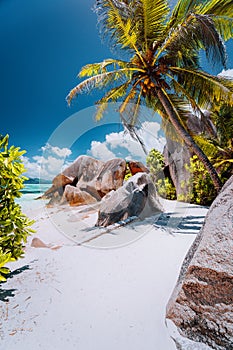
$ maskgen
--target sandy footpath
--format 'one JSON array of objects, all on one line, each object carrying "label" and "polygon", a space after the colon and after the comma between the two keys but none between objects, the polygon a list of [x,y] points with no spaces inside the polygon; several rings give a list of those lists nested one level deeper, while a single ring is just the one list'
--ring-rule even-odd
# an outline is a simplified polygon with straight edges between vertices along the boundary
[{"label": "sandy footpath", "polygon": [[[25,253],[25,258],[10,265],[11,269],[15,271],[10,279],[0,287],[0,297],[6,301],[0,301],[0,349],[11,350],[115,350],[169,350],[176,349],[174,343],[169,337],[164,321],[166,304],[173,289],[184,257],[195,237],[207,211],[205,208],[175,202],[163,201],[166,213],[161,216],[148,219],[143,222],[135,221],[123,227],[102,234],[95,238],[92,233],[99,234],[93,227],[96,219],[96,213],[83,214],[72,210],[45,209],[29,210],[28,215],[37,219],[34,228],[38,231],[28,241]],[[37,237],[54,249],[31,247],[31,240]]]}]

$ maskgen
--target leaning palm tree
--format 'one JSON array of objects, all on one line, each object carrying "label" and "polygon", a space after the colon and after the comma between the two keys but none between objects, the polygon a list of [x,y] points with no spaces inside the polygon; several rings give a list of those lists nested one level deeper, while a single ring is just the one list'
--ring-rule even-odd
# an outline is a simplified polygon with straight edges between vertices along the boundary
[{"label": "leaning palm tree", "polygon": [[[121,105],[119,110],[124,124],[132,134],[138,122],[140,105],[145,104],[153,109],[161,115],[166,130],[166,125],[171,125],[180,139],[193,151],[203,163],[208,171],[217,190],[220,190],[222,184],[215,169],[201,149],[194,140],[186,124],[188,113],[195,112],[204,121],[202,109],[215,102],[224,100],[226,104],[233,105],[233,82],[225,77],[217,77],[203,71],[200,66],[199,54],[202,49],[211,63],[217,63],[226,66],[226,52],[224,42],[233,36],[233,9],[232,0],[179,0],[173,10],[170,9],[168,0],[96,0],[95,8],[102,33],[115,47],[126,51],[124,57],[130,57],[126,60],[107,59],[100,63],[89,64],[80,69],[79,78],[86,78],[69,92],[67,99],[69,104],[74,97],[83,92],[88,92],[93,89],[108,89],[102,99],[98,101],[97,120],[102,116],[108,102],[120,101]],[[126,119],[124,112],[133,103],[133,107]]]}]

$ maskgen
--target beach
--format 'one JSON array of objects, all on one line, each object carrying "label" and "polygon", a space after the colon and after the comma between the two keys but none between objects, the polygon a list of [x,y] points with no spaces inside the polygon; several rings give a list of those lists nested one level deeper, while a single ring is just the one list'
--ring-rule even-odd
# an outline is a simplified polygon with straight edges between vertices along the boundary
[{"label": "beach", "polygon": [[[25,251],[25,258],[9,265],[13,273],[6,283],[1,285],[1,295],[5,297],[5,302],[1,301],[0,306],[1,319],[0,328],[0,348],[10,350],[40,350],[64,350],[90,350],[94,349],[129,350],[154,349],[169,350],[176,349],[175,344],[169,336],[165,323],[166,305],[175,285],[183,259],[195,238],[207,212],[206,208],[188,204],[162,200],[165,211],[161,218],[151,217],[143,221],[137,220],[109,231],[109,232],[93,229],[97,214],[76,208],[49,208],[39,207],[37,200],[34,208],[32,204],[26,208],[28,216],[35,218],[34,228],[37,232],[28,239]],[[40,248],[31,246],[34,238],[39,238],[48,247]]]}]

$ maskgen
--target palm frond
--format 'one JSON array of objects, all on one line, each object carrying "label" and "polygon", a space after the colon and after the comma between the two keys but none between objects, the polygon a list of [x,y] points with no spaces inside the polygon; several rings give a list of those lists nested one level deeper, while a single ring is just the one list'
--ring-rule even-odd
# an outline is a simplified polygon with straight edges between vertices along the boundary
[{"label": "palm frond", "polygon": [[193,56],[196,59],[192,62],[197,62],[196,54],[200,49],[204,49],[206,53],[207,58],[213,65],[220,62],[225,68],[227,58],[225,46],[222,37],[216,29],[213,21],[211,16],[195,14],[194,13],[185,18],[184,18],[182,23],[177,26],[172,28],[166,40],[160,50],[160,52],[166,51],[172,55],[177,57],[177,59],[183,59],[184,67],[188,58]]},{"label": "palm frond", "polygon": [[201,1],[199,6],[198,7],[198,13],[201,14],[205,15],[208,14],[214,16],[222,16],[233,17],[233,11],[232,0],[204,0],[206,1]]},{"label": "palm frond", "polygon": [[96,102],[97,107],[97,111],[95,117],[96,120],[98,121],[102,119],[103,117],[103,115],[108,106],[108,102],[116,102],[123,96],[124,96],[127,90],[130,83],[131,82],[127,82],[125,83],[124,83],[119,86],[113,88],[108,91],[105,96],[100,99],[100,100]]},{"label": "palm frond", "polygon": [[130,91],[128,95],[126,97],[119,110],[120,114],[123,114],[125,110],[125,109],[129,104],[135,97],[137,93],[137,92],[134,86],[133,86]]},{"label": "palm frond", "polygon": [[212,117],[217,128],[217,134],[219,142],[220,145],[225,147],[226,148],[230,140],[233,140],[233,108],[231,107],[226,106],[223,104],[216,113],[213,113],[213,117]]},{"label": "palm frond", "polygon": [[221,62],[224,67],[226,67],[226,59],[227,61],[226,48],[224,42],[218,31],[217,31],[211,16],[206,15],[194,14],[194,17],[197,22],[194,38],[196,41],[200,41],[200,43],[203,43],[203,47],[206,53],[207,58],[209,61],[213,61],[213,63],[217,62]]},{"label": "palm frond", "polygon": [[131,3],[134,10],[133,11],[137,35],[137,41],[145,52],[146,51],[152,48],[155,43],[160,40],[162,35],[165,28],[165,24],[170,10],[167,0],[133,0]]},{"label": "palm frond", "polygon": [[130,81],[127,82],[122,84],[109,90],[106,94],[106,95],[102,97],[99,101],[96,102],[96,104],[100,104],[110,102],[116,102],[122,97],[125,95],[130,84]]},{"label": "palm frond", "polygon": [[96,121],[100,121],[103,117],[104,113],[106,110],[108,106],[108,103],[106,102],[99,104],[96,106],[96,112],[95,117]]},{"label": "palm frond", "polygon": [[171,28],[175,28],[174,29],[184,21],[184,18],[186,18],[189,16],[190,12],[194,12],[194,10],[200,2],[200,0],[178,0],[174,8],[170,17],[170,19],[167,25],[167,30],[168,32]]},{"label": "palm frond", "polygon": [[232,38],[233,36],[233,18],[231,18],[224,16],[213,16],[212,19],[214,23],[216,28],[220,34],[222,38],[226,41]]},{"label": "palm frond", "polygon": [[214,163],[215,168],[217,168],[221,166],[226,164],[227,163],[233,163],[233,159],[223,159],[225,160],[217,161]]},{"label": "palm frond", "polygon": [[[210,119],[209,115],[206,115],[202,110],[195,100],[189,93],[189,91],[182,86],[178,81],[176,81],[174,77],[170,75],[168,75],[168,76],[171,80],[175,93],[179,96],[181,95],[186,101],[187,99],[187,103],[190,103],[190,110],[192,109],[194,115],[200,119],[202,126],[202,132],[212,136],[216,136],[216,132]],[[188,125],[190,132],[192,131]]]},{"label": "palm frond", "polygon": [[187,100],[174,94],[170,94],[166,93],[166,95],[170,102],[173,108],[173,109],[177,115],[178,118],[183,127],[186,128],[186,123],[188,118],[192,116],[192,111],[191,113],[190,105],[187,101]]},{"label": "palm frond", "polygon": [[216,130],[212,121],[213,117],[213,113],[212,113],[208,111],[203,112],[200,105],[198,104],[197,103],[195,99],[189,94],[189,90],[185,89],[174,77],[168,74],[167,75],[171,80],[172,85],[175,92],[179,97],[180,95],[189,102],[195,116],[196,116],[200,119],[202,126],[202,133],[204,133],[210,136],[215,137],[216,137]]},{"label": "palm frond", "polygon": [[196,102],[204,108],[208,108],[209,104],[213,102],[218,103],[223,101],[227,104],[233,106],[233,80],[228,79],[223,77],[216,77],[209,74],[205,72],[197,70],[192,70],[185,68],[173,67],[169,67],[170,71],[177,76],[177,81],[189,92],[190,96],[196,100]]},{"label": "palm frond", "polygon": [[97,88],[103,88],[107,86],[108,85],[112,84],[116,81],[126,80],[127,79],[131,80],[130,79],[133,73],[136,69],[132,68],[124,68],[112,71],[103,73],[102,74],[98,74],[83,81],[71,90],[66,99],[69,105],[70,105],[72,99],[76,97],[77,95],[82,93],[85,92],[89,92],[94,89]]},{"label": "palm frond", "polygon": [[104,73],[107,71],[107,67],[112,65],[114,70],[118,68],[116,67],[123,68],[128,67],[129,65],[129,63],[121,60],[111,59],[106,59],[103,61],[98,63],[88,64],[84,66],[83,66],[78,75],[78,77],[82,78],[83,77],[88,77],[99,74]]},{"label": "palm frond", "polygon": [[117,44],[121,49],[127,48],[128,50],[132,50],[136,52],[143,62],[143,59],[137,47],[137,36],[135,30],[134,21],[128,2],[124,1],[110,0],[96,0],[96,4],[95,9],[98,17],[98,21],[101,26],[102,30],[102,34],[106,36],[112,40],[114,44],[114,48]]}]

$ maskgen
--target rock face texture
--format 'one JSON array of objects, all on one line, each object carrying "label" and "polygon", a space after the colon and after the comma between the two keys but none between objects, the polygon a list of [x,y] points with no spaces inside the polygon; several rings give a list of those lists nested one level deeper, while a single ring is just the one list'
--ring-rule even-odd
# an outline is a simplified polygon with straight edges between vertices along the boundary
[{"label": "rock face texture", "polygon": [[141,162],[135,161],[129,161],[128,164],[131,174],[134,175],[139,172],[142,172],[149,173],[149,172],[148,168],[144,166]]},{"label": "rock face texture", "polygon": [[[233,175],[227,182],[220,193],[211,206],[202,229],[193,244],[184,261],[178,281],[172,296],[167,306],[166,318],[174,324],[182,336],[197,342],[203,343],[211,349],[224,350],[233,350]],[[175,339],[178,349],[187,350],[178,339]],[[197,347],[189,345],[188,349],[197,349]]]},{"label": "rock face texture", "polygon": [[123,183],[126,171],[126,161],[120,158],[116,158],[106,162],[97,176],[96,181],[96,187],[97,191],[101,194],[102,197],[108,193],[113,190],[116,190],[123,185]]},{"label": "rock face texture", "polygon": [[115,223],[121,220],[125,220],[130,217],[135,216],[142,218],[157,213],[162,212],[162,208],[159,202],[155,187],[150,178],[148,174],[144,173],[138,173],[130,178],[124,185],[117,190],[109,193],[101,202],[98,216],[98,220],[95,226],[107,226]]},{"label": "rock face texture", "polygon": [[71,205],[81,205],[93,203],[102,199],[105,195],[114,190],[114,191],[121,187],[123,184],[126,172],[126,164],[125,160],[118,158],[113,159],[106,162],[103,162],[87,156],[80,156],[68,167],[62,173],[57,175],[53,180],[53,183],[51,188],[45,192],[42,198],[46,199],[50,199],[48,206],[67,203]]},{"label": "rock face texture", "polygon": [[71,184],[72,184],[74,178],[72,177],[68,177],[63,174],[59,174],[53,179],[51,188],[50,188],[45,192],[44,197],[48,197],[54,196],[55,192],[57,196],[58,196],[62,194],[66,185]]},{"label": "rock face texture", "polygon": [[105,164],[101,161],[85,155],[82,155],[77,158],[72,164],[63,171],[63,175],[67,176],[67,177],[75,179],[76,184],[78,181],[89,182],[94,179],[94,178],[99,172],[103,166]]},{"label": "rock face texture", "polygon": [[92,204],[97,202],[96,198],[92,196],[92,195],[85,191],[83,191],[78,188],[73,186],[67,185],[63,194],[63,196],[61,200],[61,204],[64,204],[68,202],[71,206],[75,206],[87,204]]}]

